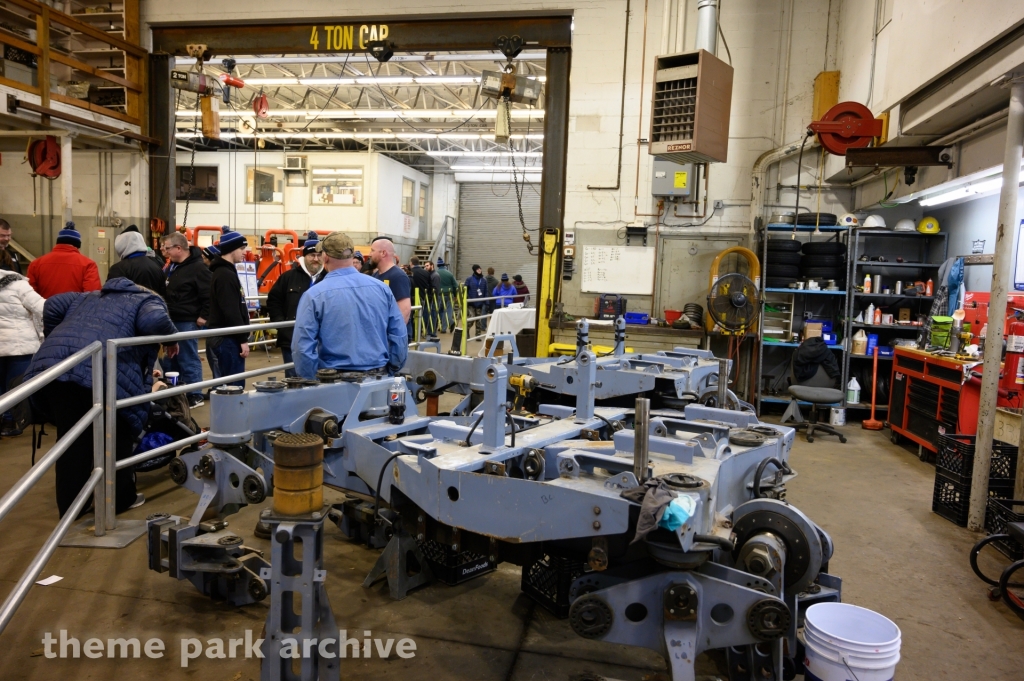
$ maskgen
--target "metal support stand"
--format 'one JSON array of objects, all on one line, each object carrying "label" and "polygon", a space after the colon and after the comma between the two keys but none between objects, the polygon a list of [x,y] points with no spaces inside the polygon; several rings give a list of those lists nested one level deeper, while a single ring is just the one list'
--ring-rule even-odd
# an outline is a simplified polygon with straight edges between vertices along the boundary
[{"label": "metal support stand", "polygon": [[483,421],[481,425],[483,434],[482,450],[489,451],[504,447],[505,443],[507,392],[507,370],[502,364],[495,364],[488,367],[485,374],[484,409]]},{"label": "metal support stand", "polygon": [[[338,629],[325,587],[326,571],[324,567],[323,546],[325,510],[306,516],[295,517],[277,516],[265,511],[264,519],[271,527],[271,568],[262,568],[260,576],[268,583],[270,591],[269,612],[266,620],[261,681],[338,681],[340,675]],[[321,656],[319,642],[329,638],[335,640],[334,648],[325,646],[329,658]],[[297,658],[281,656],[298,650]]]},{"label": "metal support stand", "polygon": [[132,520],[118,519],[115,529],[107,529],[104,534],[96,536],[96,521],[95,517],[86,517],[74,524],[59,546],[66,547],[109,548],[117,549],[125,548],[147,532],[147,522],[143,520]]},{"label": "metal support stand", "polygon": [[387,579],[391,597],[395,600],[402,600],[407,596],[408,592],[431,581],[432,574],[428,564],[415,539],[399,529],[391,539],[362,584],[364,588],[369,588],[383,576]]}]

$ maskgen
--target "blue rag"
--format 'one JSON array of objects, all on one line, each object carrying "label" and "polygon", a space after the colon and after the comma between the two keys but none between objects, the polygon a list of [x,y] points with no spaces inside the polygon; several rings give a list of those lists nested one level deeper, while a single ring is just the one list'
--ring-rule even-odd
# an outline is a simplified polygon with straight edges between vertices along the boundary
[{"label": "blue rag", "polygon": [[665,508],[658,522],[658,526],[671,531],[675,531],[686,523],[689,518],[693,515],[696,509],[696,502],[691,496],[685,495],[673,499]]}]

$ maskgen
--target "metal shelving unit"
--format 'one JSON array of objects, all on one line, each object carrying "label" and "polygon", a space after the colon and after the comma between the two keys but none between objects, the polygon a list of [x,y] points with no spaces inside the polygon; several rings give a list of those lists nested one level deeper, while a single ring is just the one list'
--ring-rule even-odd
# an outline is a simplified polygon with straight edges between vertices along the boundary
[{"label": "metal shelving unit", "polygon": [[[766,349],[789,355],[799,344],[788,340],[780,342],[765,339],[765,315],[764,305],[769,302],[769,294],[776,294],[772,299],[777,300],[780,294],[788,295],[792,306],[791,317],[796,310],[814,306],[822,307],[831,304],[834,310],[829,314],[837,319],[833,329],[843,332],[842,342],[828,347],[846,356],[846,336],[848,329],[844,316],[849,308],[850,277],[848,272],[846,290],[836,291],[762,287],[762,321],[759,325],[757,369],[758,373],[756,408],[760,415],[761,404],[786,404],[790,402],[789,397],[764,394],[761,381]],[[766,277],[768,234],[796,233],[804,241],[814,236],[816,226],[772,223],[767,225],[761,232],[760,256],[762,265],[762,277]],[[844,226],[820,226],[818,232],[833,237],[838,236],[839,240],[848,244],[849,229]],[[848,361],[840,360],[840,365],[843,370],[839,385],[845,390]],[[786,329],[791,333],[796,331],[792,318]],[[849,269],[849,253],[847,266]]]},{"label": "metal shelving unit", "polygon": [[[893,289],[896,280],[905,281],[935,279],[938,269],[947,258],[947,233],[929,234],[883,230],[854,230],[849,245],[848,275],[847,284],[849,294],[847,301],[845,338],[850,339],[852,349],[852,336],[858,330],[879,334],[879,345],[886,345],[897,338],[915,336],[921,331],[919,326],[854,323],[853,319],[871,303],[888,308],[910,307],[913,315],[928,314],[934,297],[857,292],[857,287],[862,285],[865,274],[881,275],[883,286],[887,284]],[[858,367],[871,364],[874,355],[856,355],[846,352],[843,359],[843,374],[845,383],[850,381],[851,363],[856,362]],[[870,409],[870,394],[862,389],[862,403],[844,404],[847,409]],[[893,357],[879,356],[879,370],[891,371]],[[862,255],[887,257],[885,262],[859,260]],[[888,404],[876,404],[876,410],[888,411]],[[896,262],[897,256],[908,261]]]}]

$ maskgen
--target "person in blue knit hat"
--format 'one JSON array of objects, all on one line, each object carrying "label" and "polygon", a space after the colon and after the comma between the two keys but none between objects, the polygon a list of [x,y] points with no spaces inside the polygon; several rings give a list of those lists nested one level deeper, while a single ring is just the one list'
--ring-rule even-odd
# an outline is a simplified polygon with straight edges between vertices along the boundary
[{"label": "person in blue knit hat", "polygon": [[44,298],[50,298],[61,293],[74,292],[80,293],[100,290],[101,284],[96,263],[80,253],[81,243],[81,235],[75,228],[74,221],[65,223],[65,228],[59,231],[55,246],[51,252],[31,262],[28,268],[29,284]]},{"label": "person in blue knit hat", "polygon": [[[211,260],[210,306],[209,329],[226,328],[249,325],[249,317],[241,285],[235,265],[243,261],[247,241],[241,233],[229,231],[223,235],[216,245],[220,253]],[[221,375],[226,376],[245,372],[245,358],[249,355],[248,331],[207,339],[206,351],[215,353]],[[244,379],[230,383],[244,388]]]}]

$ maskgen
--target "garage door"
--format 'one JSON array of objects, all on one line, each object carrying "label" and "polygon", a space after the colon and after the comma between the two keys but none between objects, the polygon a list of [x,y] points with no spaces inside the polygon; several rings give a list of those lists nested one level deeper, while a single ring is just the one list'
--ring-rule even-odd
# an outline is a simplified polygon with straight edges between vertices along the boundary
[{"label": "garage door", "polygon": [[[497,278],[504,272],[511,278],[516,274],[521,274],[531,292],[536,292],[537,270],[537,255],[530,255],[523,240],[515,190],[512,186],[481,183],[461,183],[460,187],[459,204],[457,275],[461,282],[472,274],[472,264],[479,264],[486,271],[488,267],[494,267]],[[527,228],[534,229],[539,225],[540,185],[528,183],[523,189],[523,216]],[[534,244],[539,244],[538,232],[531,232]]]}]

